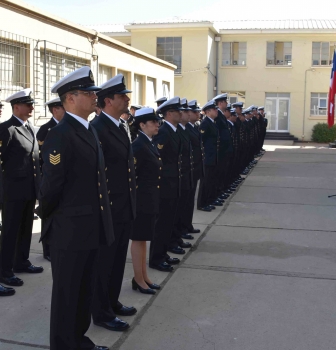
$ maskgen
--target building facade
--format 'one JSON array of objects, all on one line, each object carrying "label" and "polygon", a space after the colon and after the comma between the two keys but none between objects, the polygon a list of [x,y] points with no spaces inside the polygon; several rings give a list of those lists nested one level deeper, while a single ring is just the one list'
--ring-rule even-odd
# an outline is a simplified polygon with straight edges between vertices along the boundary
[{"label": "building facade", "polygon": [[[101,84],[119,73],[123,73],[126,79],[128,88],[134,92],[130,95],[131,103],[144,105],[155,106],[155,99],[164,95],[170,96],[174,90],[174,72],[176,66],[140,50],[92,30],[56,17],[27,5],[18,0],[0,1],[0,16],[1,20],[0,41],[0,97],[2,101],[8,96],[15,92],[28,87],[32,88],[35,100],[34,125],[41,125],[50,117],[44,103],[54,97],[50,92],[52,85],[64,76],[72,71],[85,65],[91,66],[97,84]],[[7,120],[11,115],[11,105],[6,103],[4,109],[1,120]]]},{"label": "building facade", "polygon": [[108,35],[133,47],[173,63],[177,66],[175,73],[175,94],[190,99],[196,99],[203,104],[221,92],[229,92],[231,102],[243,101],[247,107],[252,104],[265,106],[269,122],[268,131],[283,133],[288,131],[300,140],[310,141],[312,128],[317,122],[327,122],[327,100],[333,51],[336,47],[336,21],[309,20],[249,21],[226,21],[220,22],[180,20],[163,23],[134,23],[123,26],[105,26],[100,29]]}]

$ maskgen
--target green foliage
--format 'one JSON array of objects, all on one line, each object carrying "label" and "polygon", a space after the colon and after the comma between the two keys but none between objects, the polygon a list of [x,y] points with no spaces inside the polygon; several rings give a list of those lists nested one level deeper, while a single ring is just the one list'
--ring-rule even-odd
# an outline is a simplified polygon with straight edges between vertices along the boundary
[{"label": "green foliage", "polygon": [[336,139],[336,125],[334,125],[330,128],[329,128],[327,123],[319,123],[315,125],[314,126],[312,130],[312,141],[319,143],[325,143],[334,142]]}]

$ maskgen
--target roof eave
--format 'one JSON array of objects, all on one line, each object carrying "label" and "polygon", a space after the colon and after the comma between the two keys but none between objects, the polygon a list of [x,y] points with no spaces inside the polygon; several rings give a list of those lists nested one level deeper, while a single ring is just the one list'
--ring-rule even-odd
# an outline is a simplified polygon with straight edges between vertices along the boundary
[{"label": "roof eave", "polygon": [[327,34],[336,34],[336,29],[220,29],[219,32],[221,34],[322,34],[320,33]]}]

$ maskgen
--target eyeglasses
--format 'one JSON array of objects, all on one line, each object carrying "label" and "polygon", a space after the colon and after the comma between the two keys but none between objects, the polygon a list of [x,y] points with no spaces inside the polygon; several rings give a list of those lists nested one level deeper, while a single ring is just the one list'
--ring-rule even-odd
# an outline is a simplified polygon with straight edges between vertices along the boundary
[{"label": "eyeglasses", "polygon": [[96,95],[96,91],[77,91],[70,94],[75,95],[76,95],[80,94],[90,96]]}]

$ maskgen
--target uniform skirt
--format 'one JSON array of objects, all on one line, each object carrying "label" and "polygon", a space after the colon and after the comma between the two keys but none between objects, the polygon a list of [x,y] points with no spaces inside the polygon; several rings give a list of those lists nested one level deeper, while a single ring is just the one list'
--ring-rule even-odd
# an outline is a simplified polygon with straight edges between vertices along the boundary
[{"label": "uniform skirt", "polygon": [[154,236],[156,222],[157,222],[158,215],[156,214],[151,214],[137,213],[136,219],[135,220],[133,224],[133,231],[131,235],[130,239],[136,241],[152,241]]}]

